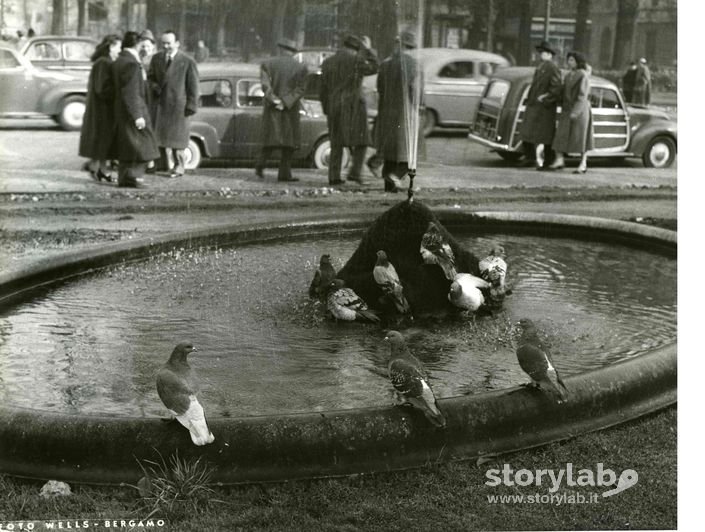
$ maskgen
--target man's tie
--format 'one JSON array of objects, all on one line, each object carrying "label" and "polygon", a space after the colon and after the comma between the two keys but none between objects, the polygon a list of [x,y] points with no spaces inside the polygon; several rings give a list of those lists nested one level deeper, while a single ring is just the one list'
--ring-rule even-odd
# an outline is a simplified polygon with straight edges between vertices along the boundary
[{"label": "man's tie", "polygon": [[166,66],[167,70],[168,69],[172,61],[172,59],[171,55],[167,55]]}]

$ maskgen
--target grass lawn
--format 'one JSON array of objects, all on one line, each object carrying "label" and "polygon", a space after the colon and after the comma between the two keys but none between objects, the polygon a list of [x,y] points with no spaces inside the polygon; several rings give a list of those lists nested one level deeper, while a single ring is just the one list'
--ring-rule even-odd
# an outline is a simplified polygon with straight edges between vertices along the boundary
[{"label": "grass lawn", "polygon": [[[675,529],[677,516],[677,446],[676,439],[677,409],[673,407],[633,422],[559,443],[500,457],[493,461],[479,465],[474,462],[429,465],[423,469],[345,478],[234,487],[215,487],[210,499],[181,504],[170,512],[160,511],[153,515],[168,519],[168,530],[181,531],[288,530],[406,530],[539,530],[562,529]],[[46,500],[38,495],[41,483],[0,477],[0,521],[30,519],[112,519],[145,518],[151,510],[132,487],[114,487],[72,486],[74,495]],[[509,464],[514,470],[565,469],[568,462],[573,464],[575,479],[579,469],[585,468],[595,472],[599,462],[619,475],[625,469],[634,469],[640,477],[636,486],[608,498],[598,497],[598,502],[581,504],[517,503],[488,503],[488,496],[548,494],[548,486],[485,486],[487,470]],[[564,481],[556,493],[568,497],[603,492],[610,488],[583,486],[568,487]]]}]

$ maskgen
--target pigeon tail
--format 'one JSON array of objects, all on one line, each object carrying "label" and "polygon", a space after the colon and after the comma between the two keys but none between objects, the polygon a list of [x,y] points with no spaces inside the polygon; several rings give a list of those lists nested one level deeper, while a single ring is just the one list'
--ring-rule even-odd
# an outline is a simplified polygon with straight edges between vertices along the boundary
[{"label": "pigeon tail", "polygon": [[414,407],[422,411],[426,418],[435,426],[443,429],[446,425],[445,417],[439,409],[437,405],[435,397],[429,385],[424,381],[422,381],[423,389],[422,394],[418,397],[406,397],[406,400]]},{"label": "pigeon tail", "polygon": [[357,314],[362,318],[372,323],[378,323],[381,321],[379,316],[373,311],[369,309],[365,309],[361,310],[357,310]]},{"label": "pigeon tail", "polygon": [[175,413],[176,419],[185,427],[189,430],[192,441],[195,445],[200,446],[212,443],[215,439],[208,427],[206,422],[204,409],[198,401],[196,397],[192,395],[190,398],[190,405],[186,412],[179,415]]}]

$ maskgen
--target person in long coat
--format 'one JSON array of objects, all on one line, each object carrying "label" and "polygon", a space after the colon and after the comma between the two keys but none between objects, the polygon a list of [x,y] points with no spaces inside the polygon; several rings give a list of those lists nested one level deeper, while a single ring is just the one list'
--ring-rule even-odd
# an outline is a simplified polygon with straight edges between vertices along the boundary
[{"label": "person in long coat", "polygon": [[[156,51],[156,40],[151,30],[145,28],[139,35],[140,40],[139,49],[139,56],[145,71],[149,72],[152,58]],[[151,124],[154,124],[156,115],[156,102],[151,89],[148,92],[148,104],[150,111]],[[157,168],[156,161],[148,161],[146,172],[150,174],[156,172]],[[166,168],[161,169],[166,171]]]},{"label": "person in long coat", "polygon": [[85,167],[89,172],[92,178],[98,181],[112,181],[109,166],[109,162],[114,156],[112,148],[114,141],[115,130],[114,107],[114,83],[112,73],[112,63],[119,55],[121,48],[121,38],[117,35],[111,34],[104,37],[91,57],[93,63],[88,81],[86,104],[86,108],[81,129],[79,144],[79,155],[91,159]]},{"label": "person in long coat", "polygon": [[626,72],[622,78],[622,91],[626,102],[630,103],[633,102],[633,95],[636,78],[637,66],[636,62],[632,61],[629,66]]},{"label": "person in long coat", "polygon": [[587,169],[587,152],[593,148],[593,132],[591,106],[589,98],[590,92],[590,81],[587,64],[584,56],[578,52],[569,52],[567,56],[567,63],[570,69],[563,82],[562,101],[562,107],[553,143],[553,147],[556,152],[556,160],[548,167],[552,170],[561,169],[565,167],[564,154],[569,153],[578,153],[582,156],[578,167],[573,173],[585,173]]},{"label": "person in long coat", "polygon": [[645,58],[640,58],[639,63],[637,66],[633,94],[633,103],[643,105],[648,105],[651,100],[651,74]]},{"label": "person in long coat", "polygon": [[127,31],[122,39],[122,50],[116,60],[112,65],[115,96],[114,108],[116,128],[115,142],[116,154],[119,161],[118,187],[138,187],[138,181],[143,175],[147,161],[155,159],[159,154],[151,122],[147,100],[147,77],[138,55],[139,36],[136,32]]},{"label": "person in long coat", "polygon": [[[561,89],[561,75],[560,70],[553,60],[555,52],[548,42],[544,41],[535,48],[540,54],[540,62],[535,71],[527,97],[527,101],[520,132],[522,138],[525,155],[529,164],[535,164],[538,169],[546,169],[552,156],[551,144],[555,133],[557,108],[560,99]],[[543,146],[543,164],[540,155],[541,146]]]},{"label": "person in long coat", "polygon": [[[179,50],[180,43],[174,30],[167,30],[161,35],[162,50],[153,56],[149,70],[149,81],[156,101],[155,132],[162,160],[166,166],[171,177],[178,177],[184,174],[185,153],[189,140],[189,117],[197,112],[199,96],[199,77],[196,62],[189,56]],[[173,153],[174,165],[170,168],[170,154]]]},{"label": "person in long coat", "polygon": [[262,119],[262,149],[260,157],[256,164],[255,171],[258,177],[263,178],[266,161],[276,149],[280,151],[278,181],[298,181],[291,175],[291,163],[294,151],[299,147],[301,135],[300,120],[300,101],[306,90],[307,69],[305,65],[295,60],[293,56],[297,51],[296,42],[283,38],[278,43],[280,54],[263,62],[260,69],[260,75],[264,97],[264,105]]},{"label": "person in long coat", "polygon": [[[408,166],[409,156],[408,151],[409,133],[406,122],[406,113],[414,112],[413,103],[415,97],[419,99],[419,113],[421,106],[421,96],[423,92],[423,75],[415,58],[408,52],[416,47],[415,35],[405,31],[399,38],[398,47],[393,54],[380,64],[377,80],[378,102],[378,112],[375,124],[375,145],[378,155],[383,158],[382,175],[385,191],[398,192],[397,186],[391,175],[403,178],[409,170]],[[414,134],[419,137],[421,133],[417,130]]]},{"label": "person in long coat", "polygon": [[378,58],[363,42],[358,36],[348,35],[343,42],[343,46],[333,55],[325,59],[321,66],[321,75],[320,98],[323,110],[327,117],[331,146],[329,165],[329,184],[336,185],[345,182],[341,177],[343,147],[349,147],[352,155],[352,163],[347,179],[362,183],[361,172],[366,150],[371,143],[371,137],[368,126],[366,101],[362,89],[363,77],[378,73]]}]

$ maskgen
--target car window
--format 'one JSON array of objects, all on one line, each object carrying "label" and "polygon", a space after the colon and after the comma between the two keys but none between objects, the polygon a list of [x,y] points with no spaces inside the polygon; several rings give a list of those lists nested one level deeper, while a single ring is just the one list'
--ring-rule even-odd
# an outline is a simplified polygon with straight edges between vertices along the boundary
[{"label": "car window", "polygon": [[618,96],[615,90],[607,88],[592,88],[590,94],[589,98],[591,105],[591,107],[596,108],[621,109],[622,107]]},{"label": "car window", "polygon": [[29,49],[26,55],[29,60],[57,60],[61,59],[61,54],[59,48],[54,44],[46,42],[40,42],[32,45]]},{"label": "car window", "polygon": [[498,64],[494,63],[486,62],[481,62],[480,65],[480,73],[482,76],[489,77],[493,74]]},{"label": "car window", "polygon": [[438,76],[442,78],[462,79],[474,77],[474,63],[466,61],[451,62],[440,69]]},{"label": "car window", "polygon": [[204,80],[199,83],[200,95],[200,107],[231,107],[233,102],[232,97],[233,92],[231,83],[227,80],[217,79],[219,80]]},{"label": "car window", "polygon": [[18,60],[11,51],[7,50],[0,50],[0,69],[6,69],[15,68],[19,66],[20,64]]},{"label": "car window", "polygon": [[63,44],[64,56],[65,60],[78,61],[89,61],[95,49],[95,45],[89,42],[72,42],[70,41]]},{"label": "car window", "polygon": [[237,101],[239,107],[259,107],[263,106],[263,100],[264,94],[261,83],[258,79],[242,79],[237,82]]}]

